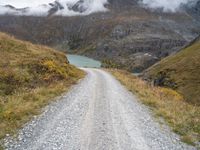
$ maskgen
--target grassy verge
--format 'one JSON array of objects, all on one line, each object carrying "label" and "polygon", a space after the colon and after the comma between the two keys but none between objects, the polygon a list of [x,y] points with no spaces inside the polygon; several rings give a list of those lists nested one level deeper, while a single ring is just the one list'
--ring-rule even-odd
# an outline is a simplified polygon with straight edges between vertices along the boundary
[{"label": "grassy verge", "polygon": [[11,134],[11,135],[15,134],[18,128],[19,128],[25,123],[31,119],[34,115],[39,115],[37,114],[41,113],[41,109],[45,106],[50,102],[56,98],[54,97],[60,96],[62,93],[67,92],[70,86],[76,83],[76,80],[68,82],[66,81],[61,82],[57,82],[53,84],[46,86],[41,86],[28,91],[25,89],[20,89],[20,91],[15,93],[15,94],[8,96],[0,97],[0,121],[1,119],[0,126],[0,138],[4,138],[6,134]]},{"label": "grassy verge", "polygon": [[35,115],[41,113],[41,109],[45,106],[56,97],[67,91],[71,85],[75,84],[78,80],[84,77],[84,72],[74,67],[69,64],[66,57],[64,53],[58,52],[50,48],[39,45],[34,45],[28,42],[21,41],[0,32],[0,140],[4,138],[8,134],[12,135],[16,133],[18,129],[22,127],[22,125],[31,119]]},{"label": "grassy verge", "polygon": [[155,112],[156,116],[163,117],[166,121],[172,128],[174,132],[178,133],[181,137],[182,141],[186,142],[186,143],[194,145],[195,143],[200,141],[200,107],[189,104],[184,101],[182,96],[176,92],[168,88],[154,87],[148,84],[144,81],[128,72],[120,70],[116,70],[112,69],[113,70],[109,70],[116,78],[140,99],[142,103],[149,106]]}]

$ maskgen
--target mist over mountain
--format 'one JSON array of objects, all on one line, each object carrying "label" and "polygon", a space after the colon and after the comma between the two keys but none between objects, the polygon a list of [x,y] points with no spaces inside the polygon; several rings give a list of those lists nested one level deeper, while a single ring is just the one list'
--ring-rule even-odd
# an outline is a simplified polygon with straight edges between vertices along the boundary
[{"label": "mist over mountain", "polygon": [[[99,12],[103,12],[108,10],[106,7],[107,4],[112,4],[110,3],[114,0],[55,0],[57,1],[49,0],[43,0],[41,1],[37,0],[30,3],[30,1],[26,0],[17,1],[15,0],[2,0],[0,3],[0,14],[6,14],[21,15],[32,16],[30,15],[43,16],[47,16],[50,14],[67,16],[84,15],[88,15],[92,13]],[[131,6],[133,2],[134,3],[137,3],[144,7],[149,8],[153,10],[158,10],[156,9],[162,10],[165,12],[174,12],[179,11],[181,7],[186,6],[194,6],[197,2],[199,0],[177,0],[173,1],[167,0],[129,0]]]},{"label": "mist over mountain", "polygon": [[175,12],[179,10],[181,6],[187,5],[185,6],[194,6],[197,2],[199,0],[142,0],[141,3],[147,7],[154,9],[161,9],[165,12]]},{"label": "mist over mountain", "polygon": [[61,0],[51,1],[53,0],[36,1],[32,4],[26,0],[24,0],[18,3],[15,1],[11,1],[13,0],[7,1],[3,0],[0,4],[0,14],[4,14],[21,15],[29,16],[33,15],[40,16],[46,16],[53,13],[55,15],[71,16],[80,15],[87,15],[96,12],[102,12],[108,10],[104,7],[106,3],[107,5],[107,0]]}]

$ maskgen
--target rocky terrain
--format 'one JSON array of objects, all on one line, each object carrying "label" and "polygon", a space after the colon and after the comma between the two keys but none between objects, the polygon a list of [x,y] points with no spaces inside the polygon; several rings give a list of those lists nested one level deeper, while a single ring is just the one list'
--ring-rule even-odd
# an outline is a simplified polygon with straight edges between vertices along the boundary
[{"label": "rocky terrain", "polygon": [[[104,6],[108,9],[108,11],[95,13],[85,16],[55,16],[55,14],[58,10],[63,8],[61,4],[57,3],[49,4],[52,7],[47,16],[26,16],[0,15],[0,31],[4,31],[24,40],[27,40],[32,42],[51,46],[57,49],[88,56],[102,61],[105,67],[120,67],[135,72],[140,72],[157,62],[162,58],[174,53],[194,39],[200,32],[200,20],[199,16],[200,12],[199,8],[200,2],[197,2],[196,5],[188,7],[184,6],[179,12],[163,12],[160,10],[151,10],[140,5],[137,0],[109,0],[109,3]],[[70,8],[80,13],[85,11],[84,10],[80,2]]]}]

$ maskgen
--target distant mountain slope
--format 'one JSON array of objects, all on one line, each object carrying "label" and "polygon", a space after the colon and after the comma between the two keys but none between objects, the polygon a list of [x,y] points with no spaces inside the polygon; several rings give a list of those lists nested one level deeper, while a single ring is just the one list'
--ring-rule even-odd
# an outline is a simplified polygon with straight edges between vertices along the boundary
[{"label": "distant mountain slope", "polygon": [[[38,45],[34,45],[28,42],[21,41],[14,38],[3,33],[0,33],[0,121],[0,139],[9,133],[15,133],[16,129],[20,127],[24,123],[28,120],[34,115],[40,113],[40,108],[44,106],[54,98],[61,95],[62,93],[67,91],[70,86],[78,81],[83,76],[83,72],[69,64],[65,55],[65,54],[43,46]],[[1,139],[0,144],[1,146]]]},{"label": "distant mountain slope", "polygon": [[183,95],[189,103],[200,105],[200,96],[199,98],[200,92],[200,38],[198,38],[188,46],[176,54],[172,56],[168,57],[164,59],[147,70],[146,70],[144,74],[145,78],[147,78],[154,81],[155,84],[168,87],[175,89]]},{"label": "distant mountain slope", "polygon": [[[51,6],[56,6],[56,8],[51,11],[52,15],[37,17],[39,16],[23,16],[1,15],[0,18],[0,31],[6,32],[12,34],[21,39],[30,41],[37,44],[49,45],[57,49],[88,56],[102,61],[105,67],[110,67],[115,66],[129,70],[133,72],[140,72],[152,65],[161,59],[177,51],[196,37],[200,32],[200,19],[198,19],[199,13],[198,6],[184,8],[180,11],[172,13],[170,12],[164,12],[160,10],[150,10],[139,5],[138,0],[109,0],[105,7],[110,11],[104,12],[93,13],[87,16],[73,16],[69,17],[59,16],[54,16],[53,14],[57,12],[57,9],[62,9],[63,7],[57,3]],[[73,6],[74,11],[81,12],[80,7],[85,1],[80,0],[77,4]]]}]

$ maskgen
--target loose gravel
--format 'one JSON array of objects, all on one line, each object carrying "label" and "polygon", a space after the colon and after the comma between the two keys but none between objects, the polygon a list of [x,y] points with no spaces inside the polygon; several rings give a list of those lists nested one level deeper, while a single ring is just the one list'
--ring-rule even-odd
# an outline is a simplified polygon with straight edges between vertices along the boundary
[{"label": "loose gravel", "polygon": [[6,150],[195,150],[194,147],[182,143],[177,135],[171,132],[167,126],[159,124],[152,116],[151,112],[143,105],[138,102],[137,98],[128,91],[115,79],[108,73],[102,70],[96,69],[84,69],[88,74],[86,78],[72,88],[68,93],[46,107],[41,115],[36,117],[30,122],[25,125],[23,129],[21,129],[17,138],[7,137],[4,141]]}]

